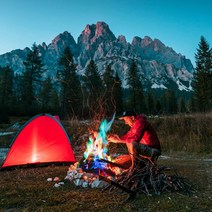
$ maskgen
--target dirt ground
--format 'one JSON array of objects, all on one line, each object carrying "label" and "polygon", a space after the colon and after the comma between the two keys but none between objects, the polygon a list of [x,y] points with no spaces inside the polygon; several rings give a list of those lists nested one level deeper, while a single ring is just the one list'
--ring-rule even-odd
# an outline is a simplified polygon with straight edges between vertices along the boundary
[{"label": "dirt ground", "polygon": [[115,193],[98,189],[84,188],[76,187],[68,182],[57,188],[54,187],[55,182],[47,182],[48,177],[59,177],[63,182],[68,170],[68,166],[54,166],[39,168],[20,169],[9,171],[4,171],[0,172],[0,210],[3,211],[212,211],[212,194],[211,190],[212,172],[212,158],[209,156],[194,157],[179,153],[174,153],[176,154],[162,156],[158,161],[158,166],[166,166],[170,167],[172,171],[176,171],[179,175],[187,178],[192,184],[195,190],[194,194],[190,196],[175,192],[171,193],[163,193],[159,196],[154,194],[148,196],[144,194],[137,195],[135,200],[129,203],[123,201],[129,196],[125,193]]}]

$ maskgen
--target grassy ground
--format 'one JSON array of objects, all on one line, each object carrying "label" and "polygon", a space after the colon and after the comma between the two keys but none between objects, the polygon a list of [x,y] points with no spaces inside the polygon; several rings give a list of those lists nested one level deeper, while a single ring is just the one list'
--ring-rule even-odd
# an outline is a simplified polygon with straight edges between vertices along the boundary
[{"label": "grassy ground", "polygon": [[[189,179],[196,191],[192,196],[188,196],[178,193],[163,193],[159,196],[154,195],[150,196],[143,194],[137,196],[134,202],[130,203],[122,202],[127,198],[127,194],[110,193],[108,190],[103,192],[99,189],[79,188],[67,182],[62,186],[58,188],[54,187],[55,182],[47,182],[47,178],[52,177],[59,177],[62,181],[67,174],[68,166],[55,166],[39,168],[20,169],[0,172],[0,211],[97,211],[212,211],[212,194],[211,190],[212,172],[211,150],[212,142],[212,113],[204,114],[189,115],[155,118],[151,119],[151,122],[155,127],[160,139],[164,155],[171,156],[165,160],[163,157],[158,160],[158,166],[165,165],[178,172],[178,174]],[[87,122],[71,121],[62,122],[70,137],[74,151],[78,159],[81,159],[88,137],[88,129],[97,129],[98,123],[93,122],[90,126]],[[111,132],[121,134],[125,132],[125,127],[119,123],[114,123]],[[125,149],[112,144],[110,147],[112,154]],[[2,138],[0,141],[0,147],[7,147],[10,143],[9,139]],[[9,126],[0,126],[0,129],[6,128]]]},{"label": "grassy ground", "polygon": [[146,194],[138,195],[133,203],[128,203],[122,202],[127,198],[126,194],[111,193],[107,191],[102,192],[101,189],[82,188],[76,187],[69,182],[65,182],[65,185],[57,188],[54,187],[55,182],[47,182],[47,178],[52,177],[59,177],[62,181],[66,175],[69,166],[55,166],[39,168],[21,169],[17,170],[0,172],[0,209],[3,211],[134,211],[211,211],[212,207],[212,194],[211,189],[212,171],[212,162],[202,159],[189,157],[185,155],[179,155],[177,154],[172,158],[165,159],[161,158],[158,162],[158,166],[165,165],[178,172],[178,174],[189,179],[196,191],[192,196],[188,196],[178,193],[163,193],[159,196],[153,195],[148,197]]}]

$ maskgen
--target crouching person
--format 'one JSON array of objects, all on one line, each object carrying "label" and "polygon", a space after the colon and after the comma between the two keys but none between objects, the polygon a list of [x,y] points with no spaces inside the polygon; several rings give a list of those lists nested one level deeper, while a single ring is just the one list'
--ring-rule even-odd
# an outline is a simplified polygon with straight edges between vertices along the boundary
[{"label": "crouching person", "polygon": [[118,143],[124,143],[127,145],[128,151],[131,157],[131,165],[130,169],[134,168],[135,161],[138,156],[141,155],[148,158],[154,163],[156,163],[157,159],[161,154],[161,151],[160,142],[156,133],[151,124],[148,122],[146,117],[142,115],[138,115],[133,111],[125,111],[119,119],[124,120],[125,124],[129,125],[131,127],[129,131],[124,135],[120,137],[117,135],[110,135],[108,136],[108,140],[109,142]]}]

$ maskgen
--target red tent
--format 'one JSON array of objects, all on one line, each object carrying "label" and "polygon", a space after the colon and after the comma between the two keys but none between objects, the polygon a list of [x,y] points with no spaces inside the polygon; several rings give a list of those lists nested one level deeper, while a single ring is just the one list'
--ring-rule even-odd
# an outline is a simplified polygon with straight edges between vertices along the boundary
[{"label": "red tent", "polygon": [[3,163],[2,168],[16,166],[32,164],[60,162],[76,162],[75,158],[68,135],[58,119],[50,115],[46,114],[42,114],[34,117],[26,123],[16,136],[13,141],[10,149]]}]

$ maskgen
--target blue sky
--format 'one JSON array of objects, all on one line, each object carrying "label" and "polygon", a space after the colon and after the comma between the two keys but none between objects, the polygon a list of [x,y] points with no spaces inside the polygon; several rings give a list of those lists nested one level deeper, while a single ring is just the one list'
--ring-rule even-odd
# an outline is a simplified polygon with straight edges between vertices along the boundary
[{"label": "blue sky", "polygon": [[1,30],[0,37],[0,55],[15,49],[23,49],[26,47],[31,47],[33,43],[40,44],[44,42],[48,45],[58,34],[66,31],[70,32],[76,41],[78,37],[87,24],[95,24],[99,21],[103,21],[107,23],[115,36],[122,35],[126,37],[127,41],[131,43],[134,36],[138,36],[142,38],[147,35],[154,39],[156,38],[162,41],[165,45],[173,48],[176,52],[186,56],[186,58],[190,59],[195,67],[194,55],[202,34],[212,47],[212,0],[0,0],[0,26]]}]

